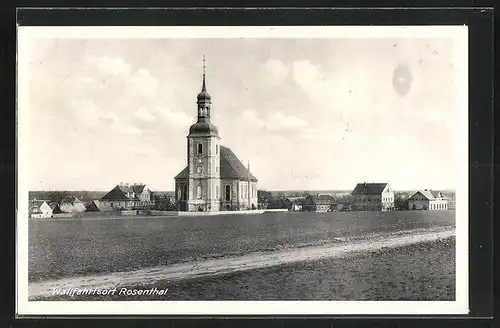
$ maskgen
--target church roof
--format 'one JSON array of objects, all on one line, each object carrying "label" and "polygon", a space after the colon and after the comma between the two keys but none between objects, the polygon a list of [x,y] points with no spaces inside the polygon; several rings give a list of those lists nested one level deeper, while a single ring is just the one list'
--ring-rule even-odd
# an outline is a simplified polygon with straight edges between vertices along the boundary
[{"label": "church roof", "polygon": [[[220,175],[221,179],[230,179],[247,180],[248,178],[252,181],[258,181],[248,170],[245,166],[237,157],[231,149],[220,145]],[[174,179],[187,179],[189,176],[189,171],[187,165]]]},{"label": "church roof", "polygon": [[380,195],[383,191],[387,185],[387,183],[368,183],[364,182],[366,183],[358,183],[354,190],[353,189],[352,195]]},{"label": "church roof", "polygon": [[189,136],[218,136],[218,130],[216,126],[210,122],[208,121],[198,121],[190,127],[189,132]]}]

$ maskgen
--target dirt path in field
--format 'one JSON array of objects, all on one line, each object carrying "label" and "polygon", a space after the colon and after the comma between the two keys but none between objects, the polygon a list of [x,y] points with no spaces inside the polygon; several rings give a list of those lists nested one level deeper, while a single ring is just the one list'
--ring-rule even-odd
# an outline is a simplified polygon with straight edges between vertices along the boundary
[{"label": "dirt path in field", "polygon": [[55,289],[111,289],[117,287],[128,287],[140,285],[145,285],[161,281],[171,281],[187,279],[203,276],[215,275],[234,272],[268,267],[297,262],[312,261],[327,258],[340,257],[356,252],[374,251],[383,248],[390,248],[447,238],[455,236],[455,227],[444,227],[433,229],[422,229],[381,234],[374,234],[363,236],[349,240],[339,238],[335,244],[316,246],[312,246],[269,252],[261,252],[249,254],[243,256],[208,260],[192,263],[182,263],[166,266],[150,268],[132,271],[82,277],[66,278],[29,284],[29,299],[39,299],[53,296]]}]

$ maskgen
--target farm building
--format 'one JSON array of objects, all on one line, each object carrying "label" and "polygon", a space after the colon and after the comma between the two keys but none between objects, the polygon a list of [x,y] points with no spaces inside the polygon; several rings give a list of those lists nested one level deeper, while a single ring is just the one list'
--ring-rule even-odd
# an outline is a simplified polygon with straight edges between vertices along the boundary
[{"label": "farm building", "polygon": [[411,210],[448,210],[448,202],[446,197],[442,193],[437,191],[433,191],[425,189],[418,191],[414,194],[408,199],[408,208]]},{"label": "farm building", "polygon": [[67,201],[60,203],[62,204],[50,204],[53,208],[53,214],[72,213],[78,213],[87,211],[85,206],[78,198],[74,197],[72,201],[66,202]]},{"label": "farm building", "polygon": [[148,208],[155,204],[151,197],[151,190],[144,184],[130,184],[122,183],[117,185],[99,200],[99,208],[102,210],[132,209],[141,208]]},{"label": "farm building", "polygon": [[211,121],[211,98],[206,89],[205,75],[203,71],[202,89],[197,98],[197,122],[190,127],[187,139],[187,165],[175,178],[176,203],[179,211],[209,211],[254,209],[258,208],[257,187],[257,180],[250,171],[237,157],[232,150],[221,145],[217,127]]},{"label": "farm building", "polygon": [[302,211],[305,198],[303,197],[288,197],[287,200],[289,202],[290,206],[289,205],[289,210],[294,211]]},{"label": "farm building", "polygon": [[86,211],[89,212],[96,212],[100,211],[100,204],[98,200],[92,200],[86,203]]},{"label": "farm building", "polygon": [[30,201],[29,213],[31,218],[48,218],[52,217],[53,210],[47,202],[42,200],[35,200],[37,199]]},{"label": "farm building", "polygon": [[334,197],[330,195],[321,195],[309,195],[303,200],[302,211],[328,212],[336,210],[336,205]]},{"label": "farm building", "polygon": [[353,198],[353,209],[360,211],[385,211],[394,209],[394,192],[391,188],[388,183],[369,183],[366,182],[362,183],[358,183],[352,193]]}]

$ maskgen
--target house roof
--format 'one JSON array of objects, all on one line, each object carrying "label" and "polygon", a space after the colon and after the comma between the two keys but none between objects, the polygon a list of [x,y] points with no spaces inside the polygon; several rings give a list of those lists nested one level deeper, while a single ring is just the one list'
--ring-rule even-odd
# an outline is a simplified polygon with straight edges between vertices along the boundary
[{"label": "house roof", "polygon": [[424,189],[426,190],[420,190],[418,191],[409,198],[413,198],[415,195],[420,193],[422,195],[429,200],[433,200],[437,198],[440,194],[440,192],[439,191],[435,191]]},{"label": "house roof", "polygon": [[[109,192],[100,199],[109,200],[136,200],[140,199],[135,194],[134,197],[130,197],[126,194],[129,192],[133,192],[137,193],[138,192],[134,191],[134,187],[132,186],[117,185]],[[140,190],[142,191],[144,189],[144,185]],[[135,189],[139,191],[139,188]]]},{"label": "house roof", "polygon": [[82,212],[86,210],[86,208],[84,204],[80,202],[76,202],[72,203],[63,203],[59,205],[59,210],[62,212],[69,213],[78,212]]},{"label": "house roof", "polygon": [[352,193],[352,195],[380,195],[389,183],[358,183]]},{"label": "house roof", "polygon": [[34,200],[30,201],[30,206],[31,208],[35,207],[39,208],[43,203],[47,203],[45,201],[41,200]]},{"label": "house roof", "polygon": [[305,198],[308,198],[313,202],[316,204],[326,204],[328,205],[335,204],[335,200],[333,196],[329,195],[310,195]]},{"label": "house roof", "polygon": [[144,184],[135,184],[131,185],[125,184],[118,185],[118,186],[120,190],[126,193],[127,192],[142,193],[144,189],[147,186]]},{"label": "house roof", "polygon": [[[231,149],[220,145],[220,175],[221,179],[232,179],[247,180],[248,178],[252,181],[258,181],[239,159],[237,157]],[[189,176],[189,171],[187,165],[174,179],[187,179]]]}]

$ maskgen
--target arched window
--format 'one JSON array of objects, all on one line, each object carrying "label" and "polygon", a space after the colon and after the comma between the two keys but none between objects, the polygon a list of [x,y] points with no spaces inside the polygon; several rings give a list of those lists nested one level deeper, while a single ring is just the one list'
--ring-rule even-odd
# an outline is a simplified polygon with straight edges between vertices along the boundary
[{"label": "arched window", "polygon": [[197,149],[198,155],[202,155],[203,153],[203,147],[202,143],[198,143]]},{"label": "arched window", "polygon": [[202,197],[202,192],[201,185],[198,185],[196,190],[197,198],[197,199],[201,199]]},{"label": "arched window", "polygon": [[225,188],[225,200],[228,201],[230,200],[231,196],[231,189],[230,185],[226,185]]},{"label": "arched window", "polygon": [[216,145],[216,154],[218,154],[219,150],[219,145]]}]

